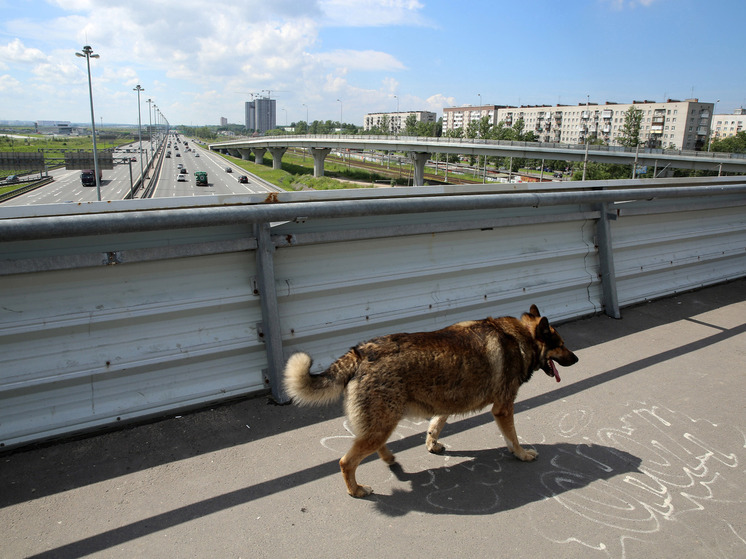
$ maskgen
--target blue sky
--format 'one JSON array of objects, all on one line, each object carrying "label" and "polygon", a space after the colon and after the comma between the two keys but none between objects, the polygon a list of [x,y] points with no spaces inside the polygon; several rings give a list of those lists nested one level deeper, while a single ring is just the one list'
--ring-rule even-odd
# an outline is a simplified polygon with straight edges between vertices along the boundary
[{"label": "blue sky", "polygon": [[127,0],[0,0],[0,119],[90,121],[85,60],[74,56],[88,43],[101,58],[91,61],[96,122],[137,123],[137,96],[132,87],[142,85],[143,122],[148,122],[146,99],[151,99],[172,124],[217,124],[221,116],[233,123],[243,123],[243,103],[254,94],[270,93],[277,101],[278,125],[300,120],[342,120],[361,125],[366,112],[403,110],[431,110],[442,116],[443,107],[482,103],[503,105],[572,104],[593,102],[698,98],[716,104],[716,113],[729,113],[746,104],[743,23],[746,19],[746,0],[459,0]]}]

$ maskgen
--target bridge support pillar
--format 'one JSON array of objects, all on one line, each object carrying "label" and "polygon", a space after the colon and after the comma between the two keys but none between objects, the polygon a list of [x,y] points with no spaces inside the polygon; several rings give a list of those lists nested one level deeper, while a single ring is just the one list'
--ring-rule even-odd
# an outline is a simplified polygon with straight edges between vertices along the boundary
[{"label": "bridge support pillar", "polygon": [[255,159],[255,163],[258,164],[263,164],[263,159],[264,155],[267,151],[266,148],[252,148],[253,153],[254,151]]},{"label": "bridge support pillar", "polygon": [[277,170],[281,169],[282,158],[285,152],[287,151],[287,147],[270,147],[269,150],[272,156],[273,160],[273,169]]},{"label": "bridge support pillar", "polygon": [[310,148],[314,161],[314,177],[320,177],[324,176],[324,162],[326,157],[330,152],[332,148]]},{"label": "bridge support pillar", "polygon": [[234,157],[239,158],[241,157],[241,154],[239,149],[228,149],[228,154]]},{"label": "bridge support pillar", "polygon": [[240,154],[240,158],[243,160],[248,160],[250,157],[251,153],[251,149],[239,148],[238,150]]},{"label": "bridge support pillar", "polygon": [[424,173],[425,165],[431,154],[426,152],[410,152],[410,156],[413,162],[414,168],[414,175],[413,186],[424,186]]}]

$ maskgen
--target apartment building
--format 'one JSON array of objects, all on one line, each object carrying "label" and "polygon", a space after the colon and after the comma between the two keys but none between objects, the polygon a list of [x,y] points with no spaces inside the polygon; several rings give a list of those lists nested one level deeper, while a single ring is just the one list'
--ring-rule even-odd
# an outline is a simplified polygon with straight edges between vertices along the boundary
[{"label": "apartment building", "polygon": [[625,114],[632,106],[642,111],[640,138],[644,146],[691,150],[703,148],[708,135],[714,107],[714,103],[700,103],[698,99],[676,100],[670,99],[665,102],[645,101],[635,101],[629,104],[614,103],[596,104],[523,106],[519,107],[501,106],[444,108],[444,134],[449,130],[468,126],[470,120],[488,115],[493,123],[504,122],[509,128],[522,118],[524,122],[524,132],[533,131],[539,142],[552,143],[585,143],[586,139],[598,138],[611,145],[618,145],[624,124]]},{"label": "apartment building", "polygon": [[712,136],[714,140],[722,139],[733,136],[742,131],[746,131],[746,109],[740,108],[735,110],[733,114],[717,114],[713,116],[712,131]]},{"label": "apartment building", "polygon": [[413,114],[417,122],[436,123],[436,113],[427,111],[407,111],[405,112],[392,112],[370,113],[365,116],[364,123],[364,130],[369,131],[374,128],[383,129],[384,124],[388,122],[388,133],[395,134],[401,133],[405,129],[406,121]]},{"label": "apartment building", "polygon": [[472,121],[479,121],[486,116],[489,120],[490,124],[495,125],[499,122],[498,117],[498,110],[507,107],[505,106],[492,105],[474,106],[469,105],[461,107],[449,107],[443,109],[443,132],[463,128],[465,131]]}]

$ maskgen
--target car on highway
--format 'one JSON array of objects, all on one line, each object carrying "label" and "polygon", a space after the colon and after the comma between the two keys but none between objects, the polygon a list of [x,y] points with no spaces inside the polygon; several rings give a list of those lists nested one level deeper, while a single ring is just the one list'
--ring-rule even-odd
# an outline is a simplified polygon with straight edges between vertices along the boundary
[{"label": "car on highway", "polygon": [[8,175],[5,180],[6,180],[7,183],[14,183],[19,181],[19,179],[17,175]]},{"label": "car on highway", "polygon": [[179,174],[186,174],[187,172],[187,171],[186,167],[181,167],[179,171]]},{"label": "car on highway", "polygon": [[232,173],[232,168],[228,167],[226,167],[225,170],[225,172],[230,173]]},{"label": "car on highway", "polygon": [[238,180],[239,183],[248,183],[248,177],[245,175],[240,175],[237,180]]},{"label": "car on highway", "polygon": [[187,175],[185,174],[179,174],[177,177],[177,182],[186,182],[187,180]]}]

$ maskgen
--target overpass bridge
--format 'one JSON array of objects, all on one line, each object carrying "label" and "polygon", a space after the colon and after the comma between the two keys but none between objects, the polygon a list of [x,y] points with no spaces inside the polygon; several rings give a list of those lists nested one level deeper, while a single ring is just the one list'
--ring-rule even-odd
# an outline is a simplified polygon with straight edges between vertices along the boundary
[{"label": "overpass bridge", "polygon": [[212,150],[248,160],[253,152],[256,161],[261,161],[267,150],[272,154],[274,169],[280,169],[283,155],[289,147],[308,149],[314,158],[314,176],[324,176],[324,159],[333,150],[395,151],[409,153],[414,165],[414,186],[424,186],[424,168],[427,161],[436,153],[497,157],[512,157],[548,160],[589,161],[605,163],[644,165],[658,169],[666,167],[727,173],[746,173],[746,154],[740,154],[693,151],[677,151],[657,149],[635,149],[613,146],[524,142],[477,139],[361,135],[357,136],[325,135],[303,135],[299,136],[279,136],[250,138],[210,144]]}]

